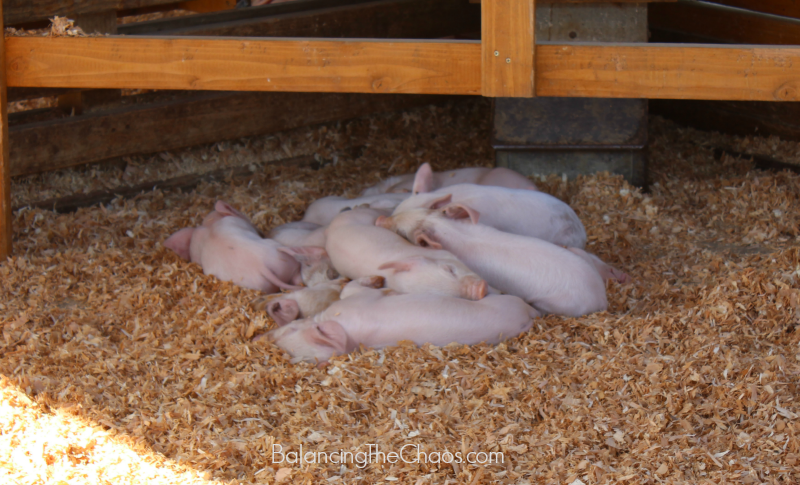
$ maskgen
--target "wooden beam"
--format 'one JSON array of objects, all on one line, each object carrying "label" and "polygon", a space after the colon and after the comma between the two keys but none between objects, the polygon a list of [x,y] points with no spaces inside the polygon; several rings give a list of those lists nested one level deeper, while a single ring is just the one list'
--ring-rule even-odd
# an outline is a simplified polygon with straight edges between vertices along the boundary
[{"label": "wooden beam", "polygon": [[481,4],[482,33],[481,38],[482,53],[481,58],[481,95],[491,97],[532,97],[534,93],[534,30],[535,4],[534,0],[484,0]]},{"label": "wooden beam", "polygon": [[236,0],[189,0],[178,4],[178,8],[201,13],[214,12],[232,9],[236,7]]},{"label": "wooden beam", "polygon": [[384,0],[326,7],[312,10],[229,20],[227,13],[204,15],[210,21],[213,17],[221,21],[209,24],[189,25],[161,23],[159,28],[164,35],[234,36],[241,37],[322,37],[431,39],[460,34],[480,32],[480,7],[460,0]]},{"label": "wooden beam", "polygon": [[726,43],[764,44],[775,45],[800,45],[800,20],[784,17],[779,17],[709,4],[680,2],[669,4],[655,4],[648,7],[648,23],[651,29],[673,33],[687,34]]},{"label": "wooden beam", "polygon": [[[59,87],[240,90],[251,91],[473,94],[481,93],[481,46],[475,41],[387,41],[173,38],[123,38],[110,36],[91,38],[10,37],[6,42],[8,86],[20,87]],[[742,45],[721,46],[644,44],[574,44],[537,44],[536,71],[536,96],[757,100],[794,101],[800,98],[800,48]]]},{"label": "wooden beam", "polygon": [[455,94],[479,94],[480,46],[469,41],[395,41],[375,42],[365,41],[229,39],[205,38],[129,38],[109,36],[71,38],[13,37],[8,39],[6,54],[9,86],[156,89],[370,93]]},{"label": "wooden beam", "polygon": [[[118,197],[129,198],[134,197],[142,193],[157,190],[192,190],[202,182],[208,182],[218,180],[225,181],[252,176],[255,172],[249,165],[241,167],[228,167],[199,174],[191,174],[163,180],[155,180],[130,186],[122,186],[107,190],[100,190],[87,193],[54,198],[22,204],[13,208],[14,212],[24,207],[37,208],[62,213],[73,212],[80,208],[111,202]],[[311,166],[317,163],[313,155],[304,155],[268,162],[269,165],[283,165],[296,167]]]},{"label": "wooden beam", "polygon": [[711,2],[760,12],[796,18],[800,18],[800,2],[796,0],[706,0]]},{"label": "wooden beam", "polygon": [[239,93],[197,92],[189,99],[184,96],[150,104],[129,106],[97,113],[21,125],[15,125],[10,128],[11,143],[10,174],[16,176],[52,170],[134,154],[149,153],[291,129],[304,126],[347,119],[374,113],[402,110],[442,101],[448,98],[435,96],[331,94],[307,93]]},{"label": "wooden beam", "polygon": [[716,46],[653,44],[581,44],[559,45],[539,44],[537,50],[536,87],[538,96],[681,99],[792,101],[800,100],[800,48],[732,45],[728,46]]},{"label": "wooden beam", "polygon": [[[11,187],[10,181],[11,175],[9,148],[9,141],[7,109],[8,105],[7,98],[7,89],[5,69],[0,68],[0,263],[10,256],[12,247],[12,236]],[[4,36],[0,36],[0,67],[5,66]],[[3,6],[0,1],[0,18],[2,20]],[[4,25],[0,19],[0,33],[4,30]]]},{"label": "wooden beam", "polygon": [[81,14],[89,14],[113,10],[129,9],[175,3],[177,0],[82,0],[78,1],[50,0],[3,0],[4,8],[4,25],[12,25],[45,20],[57,16],[63,16],[73,18]]}]

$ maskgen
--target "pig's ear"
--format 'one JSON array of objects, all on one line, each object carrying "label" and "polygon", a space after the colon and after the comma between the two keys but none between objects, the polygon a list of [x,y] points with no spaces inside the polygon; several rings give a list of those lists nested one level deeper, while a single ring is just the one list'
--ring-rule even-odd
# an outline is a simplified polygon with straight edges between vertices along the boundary
[{"label": "pig's ear", "polygon": [[310,343],[324,347],[328,347],[338,354],[344,354],[347,350],[347,335],[344,329],[338,322],[332,321],[325,321],[304,330],[304,334],[308,339]]},{"label": "pig's ear", "polygon": [[278,247],[278,251],[289,255],[299,262],[307,264],[312,264],[329,259],[326,251],[323,247],[315,246],[303,246],[301,247]]},{"label": "pig's ear", "polygon": [[429,209],[433,210],[437,210],[449,204],[450,204],[452,197],[452,193],[447,195],[433,201],[428,207]]},{"label": "pig's ear", "polygon": [[442,214],[449,219],[465,219],[469,218],[473,224],[477,224],[480,216],[479,212],[469,207],[459,204],[450,204],[442,209]]},{"label": "pig's ear", "polygon": [[220,200],[216,202],[215,206],[215,210],[224,216],[236,216],[249,221],[249,218],[242,213],[226,202]]},{"label": "pig's ear", "polygon": [[416,245],[423,247],[428,247],[434,249],[442,249],[442,245],[438,242],[433,239],[431,235],[426,232],[422,229],[419,229],[414,232],[413,236],[413,240]]},{"label": "pig's ear", "polygon": [[164,242],[164,246],[176,252],[182,259],[190,260],[190,245],[192,236],[196,228],[184,228],[172,235]]},{"label": "pig's ear", "polygon": [[413,262],[406,260],[400,261],[394,261],[386,263],[382,265],[378,268],[380,270],[393,269],[395,274],[401,272],[410,271],[413,266]]},{"label": "pig's ear", "polygon": [[433,187],[433,172],[430,164],[427,162],[421,165],[416,173],[412,189],[412,194],[425,193],[430,192]]}]

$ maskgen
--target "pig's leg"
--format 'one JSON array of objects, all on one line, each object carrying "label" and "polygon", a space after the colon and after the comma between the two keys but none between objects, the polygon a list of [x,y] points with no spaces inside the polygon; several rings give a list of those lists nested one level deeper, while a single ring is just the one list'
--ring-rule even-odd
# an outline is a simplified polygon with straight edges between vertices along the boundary
[{"label": "pig's leg", "polygon": [[628,281],[629,277],[626,273],[615,268],[605,263],[596,256],[578,248],[568,247],[567,249],[577,255],[594,266],[605,282],[612,279],[624,284]]}]

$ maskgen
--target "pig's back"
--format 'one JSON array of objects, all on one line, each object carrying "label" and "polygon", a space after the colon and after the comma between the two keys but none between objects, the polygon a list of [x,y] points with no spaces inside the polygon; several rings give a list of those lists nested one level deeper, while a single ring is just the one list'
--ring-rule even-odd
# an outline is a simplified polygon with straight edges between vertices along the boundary
[{"label": "pig's back", "polygon": [[334,303],[314,320],[335,320],[342,325],[353,340],[366,346],[378,348],[396,344],[402,340],[410,340],[419,345],[426,343],[442,346],[454,342],[463,344],[496,343],[515,336],[529,329],[536,311],[519,298],[509,295],[492,295],[477,301],[431,295],[396,295],[381,297],[371,294],[344,299]]}]

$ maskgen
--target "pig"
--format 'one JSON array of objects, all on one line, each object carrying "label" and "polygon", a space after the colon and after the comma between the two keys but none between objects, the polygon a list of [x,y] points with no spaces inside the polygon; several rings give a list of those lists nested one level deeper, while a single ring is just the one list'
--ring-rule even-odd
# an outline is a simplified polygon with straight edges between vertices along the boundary
[{"label": "pig", "polygon": [[297,221],[283,224],[274,228],[269,232],[268,237],[287,247],[300,246],[319,246],[324,247],[325,241],[324,234],[326,227],[311,222]]},{"label": "pig", "polygon": [[535,237],[561,246],[581,248],[585,247],[587,237],[584,226],[572,208],[557,198],[539,191],[512,189],[502,187],[467,184],[460,184],[439,189],[433,192],[414,195],[404,201],[394,210],[394,214],[416,208],[438,209],[452,203],[466,205],[476,210],[480,215],[481,223],[502,231],[525,236]]},{"label": "pig", "polygon": [[300,273],[302,282],[308,287],[316,286],[339,278],[340,276],[338,272],[333,266],[331,261],[323,247],[309,246],[301,247],[282,247],[277,250],[290,256],[300,263],[301,267]]},{"label": "pig", "polygon": [[575,317],[607,309],[607,300],[604,280],[593,264],[574,252],[540,239],[503,232],[488,226],[478,223],[479,213],[470,207],[458,204],[451,204],[439,209],[414,209],[391,216],[376,219],[377,225],[394,231],[419,245],[449,250],[494,288],[502,292],[521,297],[540,312]]},{"label": "pig", "polygon": [[[267,311],[278,326],[283,326],[299,318],[306,318],[314,316],[329,307],[333,302],[351,295],[353,290],[349,292],[343,292],[343,288],[351,281],[345,278],[339,278],[328,282],[286,293],[266,295],[258,298],[253,302],[253,307],[259,311]],[[357,281],[359,288],[381,288],[384,284],[384,278],[376,276],[362,278]]]},{"label": "pig", "polygon": [[198,264],[202,267],[205,274],[214,276],[224,281],[231,281],[243,287],[262,291],[268,293],[274,293],[283,289],[297,289],[301,283],[300,264],[292,257],[279,251],[280,244],[270,239],[263,239],[247,217],[225,202],[219,200],[215,205],[215,210],[208,214],[200,227],[182,229],[168,238],[163,245],[173,250],[181,257]]},{"label": "pig", "polygon": [[362,191],[362,196],[372,196],[384,193],[406,193],[410,192],[414,194],[433,191],[443,187],[460,184],[474,184],[488,186],[497,186],[515,189],[538,190],[535,184],[526,177],[512,170],[501,167],[492,168],[484,167],[476,167],[453,170],[438,173],[434,173],[429,163],[424,163],[418,169],[416,173],[390,177],[376,185]]},{"label": "pig", "polygon": [[[387,290],[359,288],[352,296],[335,302],[324,311],[313,317],[295,321],[266,334],[267,339],[290,354],[293,362],[303,361],[324,363],[334,355],[350,353],[361,345],[378,348],[394,345],[403,340],[410,340],[419,345],[426,343],[442,346],[455,342],[469,345],[483,342],[494,344],[529,330],[533,322],[540,314],[519,298],[511,295],[490,295],[478,301],[469,301],[457,298],[426,294],[388,294]],[[357,283],[352,281],[345,289]]]},{"label": "pig", "polygon": [[315,201],[308,206],[302,221],[314,223],[325,226],[330,223],[336,215],[346,209],[350,209],[358,207],[366,207],[391,212],[399,204],[404,200],[409,197],[409,193],[401,194],[390,193],[392,194],[380,194],[352,199],[335,196],[324,197]]},{"label": "pig", "polygon": [[382,214],[374,209],[357,208],[340,214],[329,224],[326,240],[326,250],[334,266],[342,276],[352,279],[376,275],[386,277],[386,286],[400,293],[429,293],[473,299],[483,298],[488,290],[486,283],[448,251],[417,247],[391,231],[375,226],[375,220]]}]

